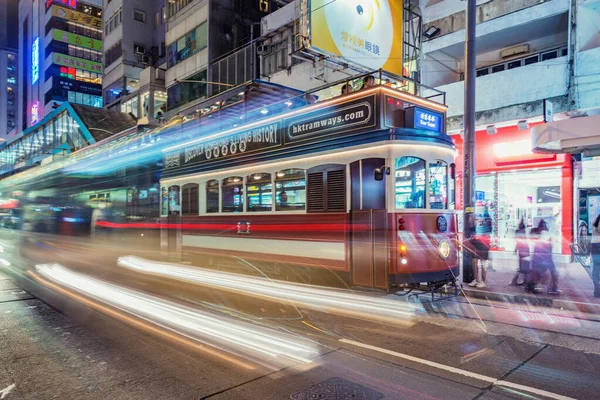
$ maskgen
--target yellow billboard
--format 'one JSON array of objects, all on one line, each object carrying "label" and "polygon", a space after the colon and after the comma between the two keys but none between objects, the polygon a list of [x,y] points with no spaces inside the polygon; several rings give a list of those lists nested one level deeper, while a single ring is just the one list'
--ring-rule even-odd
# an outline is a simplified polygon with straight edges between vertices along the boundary
[{"label": "yellow billboard", "polygon": [[101,29],[102,27],[102,19],[88,15],[83,13],[59,6],[53,5],[52,8],[52,15],[59,18],[79,23],[93,27]]},{"label": "yellow billboard", "polygon": [[350,62],[375,70],[380,68],[391,73],[401,76],[403,72],[402,56],[403,52],[403,40],[402,36],[403,22],[403,0],[339,0],[335,1],[327,0],[310,0],[310,29],[311,47],[315,48],[321,52],[346,59]]}]

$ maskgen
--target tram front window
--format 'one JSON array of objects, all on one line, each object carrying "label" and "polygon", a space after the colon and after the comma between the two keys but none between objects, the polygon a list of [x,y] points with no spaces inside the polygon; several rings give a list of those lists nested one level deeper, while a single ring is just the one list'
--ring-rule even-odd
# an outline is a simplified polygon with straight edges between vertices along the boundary
[{"label": "tram front window", "polygon": [[448,167],[446,163],[442,161],[437,161],[429,164],[429,195],[430,207],[433,209],[448,209]]},{"label": "tram front window", "polygon": [[277,172],[276,177],[276,210],[286,211],[293,210],[304,210],[306,203],[306,186],[305,171],[301,169],[288,169]]},{"label": "tram front window", "polygon": [[258,173],[247,176],[247,211],[251,212],[260,211],[272,211],[272,191],[271,174],[265,173]]},{"label": "tram front window", "polygon": [[397,209],[420,209],[425,208],[425,170],[426,166],[425,161],[419,158],[411,157],[402,157],[395,160],[395,201]]},{"label": "tram front window", "polygon": [[222,195],[222,212],[243,212],[243,177],[230,177],[223,180]]}]

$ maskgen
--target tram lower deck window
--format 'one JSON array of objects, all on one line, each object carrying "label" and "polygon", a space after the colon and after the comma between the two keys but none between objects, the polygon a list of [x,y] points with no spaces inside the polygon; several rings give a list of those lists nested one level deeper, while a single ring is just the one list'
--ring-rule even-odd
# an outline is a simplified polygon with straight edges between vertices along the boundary
[{"label": "tram lower deck window", "polygon": [[219,213],[219,180],[211,180],[206,183],[206,213]]}]

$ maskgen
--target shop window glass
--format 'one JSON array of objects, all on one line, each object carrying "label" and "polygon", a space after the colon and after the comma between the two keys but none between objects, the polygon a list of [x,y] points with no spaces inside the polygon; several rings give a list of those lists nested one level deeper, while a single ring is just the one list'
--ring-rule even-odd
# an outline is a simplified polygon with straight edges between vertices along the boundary
[{"label": "shop window glass", "polygon": [[219,213],[219,180],[211,180],[206,183],[206,213]]},{"label": "shop window glass", "polygon": [[435,209],[448,209],[448,167],[446,163],[442,161],[438,161],[429,164],[429,194],[430,208]]},{"label": "shop window glass", "polygon": [[275,177],[276,185],[276,210],[280,211],[295,210],[305,210],[306,204],[306,182],[305,171],[301,169],[288,169],[277,172]]},{"label": "shop window glass", "polygon": [[222,212],[243,212],[243,178],[235,176],[224,179],[222,183]]},{"label": "shop window glass", "polygon": [[148,115],[149,109],[149,92],[143,92],[141,96],[141,102],[142,106],[141,113],[141,117],[145,117]]},{"label": "shop window glass", "polygon": [[403,157],[395,160],[395,201],[397,209],[420,209],[425,208],[425,161],[419,158],[413,157]]},{"label": "shop window glass", "polygon": [[257,173],[247,176],[247,184],[246,188],[247,202],[247,211],[251,212],[262,211],[272,211],[272,189],[271,174],[265,173]]}]

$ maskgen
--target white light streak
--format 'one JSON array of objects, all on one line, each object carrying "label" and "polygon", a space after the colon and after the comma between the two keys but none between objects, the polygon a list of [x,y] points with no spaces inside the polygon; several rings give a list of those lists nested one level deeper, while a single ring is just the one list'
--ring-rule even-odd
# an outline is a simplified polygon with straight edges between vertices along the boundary
[{"label": "white light streak", "polygon": [[296,336],[253,324],[222,317],[161,299],[150,295],[126,288],[74,272],[58,264],[36,265],[36,271],[45,278],[86,296],[188,338],[270,368],[280,368],[292,362],[310,363],[319,353],[314,343]]},{"label": "white light streak", "polygon": [[411,305],[390,299],[371,296],[364,294],[356,294],[351,292],[302,284],[269,280],[262,278],[194,267],[152,261],[132,256],[127,256],[118,258],[118,265],[136,271],[175,279],[202,285],[270,299],[277,301],[286,301],[309,308],[371,320],[376,319],[389,322],[406,323],[408,318],[414,315],[411,309]]}]

